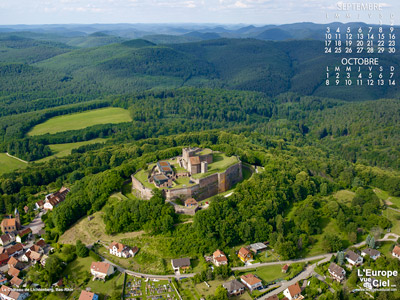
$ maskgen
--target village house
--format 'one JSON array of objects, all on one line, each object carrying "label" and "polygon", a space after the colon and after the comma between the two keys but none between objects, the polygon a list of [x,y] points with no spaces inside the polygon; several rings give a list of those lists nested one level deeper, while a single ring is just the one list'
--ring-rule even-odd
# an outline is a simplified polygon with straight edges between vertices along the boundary
[{"label": "village house", "polygon": [[5,275],[0,275],[0,286],[7,283],[8,281],[7,277],[3,276]]},{"label": "village house", "polygon": [[198,205],[197,201],[193,198],[189,198],[183,203],[185,203],[185,207],[191,207],[196,206]]},{"label": "village house", "polygon": [[363,258],[359,255],[353,251],[351,250],[350,250],[346,253],[345,257],[349,264],[353,266],[361,265],[363,262]]},{"label": "village house", "polygon": [[238,280],[234,279],[235,280],[232,280],[223,284],[223,287],[227,290],[228,296],[237,296],[243,294],[245,290],[245,286],[240,282]]},{"label": "village house", "polygon": [[276,295],[277,294],[273,295],[265,299],[266,300],[279,300],[278,296]]},{"label": "village house", "polygon": [[301,289],[298,282],[296,282],[296,283],[290,286],[286,289],[285,289],[283,293],[285,297],[286,297],[290,300],[301,300],[305,298],[301,295]]},{"label": "village house", "polygon": [[16,236],[16,242],[20,243],[24,242],[32,236],[32,232],[31,228],[26,228],[24,229],[19,231]]},{"label": "village house", "polygon": [[22,257],[21,259],[24,261],[28,261],[30,260],[35,264],[40,261],[42,257],[42,253],[37,252],[29,249]]},{"label": "village house", "polygon": [[365,249],[361,251],[361,256],[364,257],[367,255],[372,259],[375,260],[380,257],[380,253],[381,254],[378,250],[369,248]]},{"label": "village house", "polygon": [[41,238],[39,241],[37,241],[35,245],[39,247],[44,250],[47,246],[47,245],[44,240],[44,239]]},{"label": "village house", "polygon": [[99,299],[98,295],[92,292],[87,291],[83,290],[82,289],[80,296],[78,300],[97,300]]},{"label": "village house", "polygon": [[288,273],[287,272],[289,268],[289,265],[287,264],[285,264],[282,268],[282,272],[284,273]]},{"label": "village house", "polygon": [[346,271],[341,267],[334,263],[331,263],[328,269],[328,271],[334,280],[336,280],[339,282],[343,281],[345,279]]},{"label": "village house", "polygon": [[262,282],[259,278],[252,274],[241,275],[241,281],[248,287],[250,291],[261,288],[262,286]]},{"label": "village house", "polygon": [[23,281],[23,280],[15,276],[10,280],[10,283],[14,286],[18,288],[22,285]]},{"label": "village house", "polygon": [[35,203],[36,210],[37,209],[43,209],[45,202],[42,200],[41,200]]},{"label": "village house", "polygon": [[37,252],[43,254],[44,252],[43,248],[42,248],[36,244],[32,245],[28,250],[29,252],[29,250]]},{"label": "village house", "polygon": [[20,217],[18,209],[15,209],[15,216],[13,219],[11,215],[10,215],[4,219],[2,221],[0,226],[3,233],[11,233],[15,232],[19,230],[21,226],[20,219]]},{"label": "village house", "polygon": [[64,187],[63,186],[60,190],[54,193],[46,195],[45,200],[43,207],[46,210],[52,210],[59,204],[65,200],[66,196],[69,192],[70,191],[68,188]]},{"label": "village house", "polygon": [[253,259],[253,256],[251,252],[247,249],[243,247],[239,250],[238,255],[239,258],[242,262],[246,263],[248,261]]},{"label": "village house", "polygon": [[3,246],[7,246],[16,241],[16,238],[14,233],[7,233],[0,236],[0,244]]},{"label": "village house", "polygon": [[30,295],[27,293],[20,293],[15,291],[9,287],[4,285],[3,284],[0,288],[0,296],[2,300],[22,300],[28,297]]},{"label": "village house", "polygon": [[258,254],[262,252],[267,250],[267,246],[263,243],[255,243],[250,245],[250,250],[256,254]]},{"label": "village house", "polygon": [[392,252],[392,256],[396,258],[400,259],[400,246],[396,245],[393,249]]},{"label": "village house", "polygon": [[41,265],[44,267],[45,267],[47,259],[48,259],[48,256],[47,255],[43,255],[41,259],[40,260]]},{"label": "village house", "polygon": [[191,265],[190,264],[190,259],[188,258],[181,258],[179,259],[172,259],[171,262],[172,267],[174,271],[174,272],[178,272],[183,271],[190,269]]},{"label": "village house", "polygon": [[7,253],[4,253],[0,254],[0,266],[2,266],[6,264],[9,260],[9,257]]},{"label": "village house", "polygon": [[121,257],[125,258],[134,257],[138,251],[138,248],[136,247],[132,248],[132,249],[127,246],[117,242],[112,242],[110,246],[109,245],[109,250],[110,254],[115,255],[113,256]]},{"label": "village house", "polygon": [[228,264],[228,260],[225,254],[225,253],[218,249],[213,254],[213,261],[214,265],[219,266],[223,265],[227,265]]},{"label": "village house", "polygon": [[23,245],[20,243],[14,245],[9,248],[8,248],[4,251],[10,256],[18,256],[22,254],[23,252]]},{"label": "village house", "polygon": [[20,273],[20,270],[17,269],[13,267],[10,267],[7,273],[8,273],[9,276],[14,277],[18,277]]},{"label": "village house", "polygon": [[102,262],[92,262],[91,267],[91,273],[94,277],[93,280],[98,279],[105,280],[107,275],[108,276],[109,276],[114,273],[114,266],[108,263]]}]

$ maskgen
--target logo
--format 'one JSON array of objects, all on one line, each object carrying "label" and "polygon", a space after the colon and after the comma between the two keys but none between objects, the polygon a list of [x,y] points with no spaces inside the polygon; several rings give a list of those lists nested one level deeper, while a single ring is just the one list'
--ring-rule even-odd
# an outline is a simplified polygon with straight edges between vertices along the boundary
[{"label": "logo", "polygon": [[399,275],[397,270],[391,271],[393,270],[383,270],[361,269],[357,269],[357,275],[361,282],[364,289],[357,289],[357,291],[397,291],[396,287],[397,286],[391,283],[392,278],[395,278]]}]

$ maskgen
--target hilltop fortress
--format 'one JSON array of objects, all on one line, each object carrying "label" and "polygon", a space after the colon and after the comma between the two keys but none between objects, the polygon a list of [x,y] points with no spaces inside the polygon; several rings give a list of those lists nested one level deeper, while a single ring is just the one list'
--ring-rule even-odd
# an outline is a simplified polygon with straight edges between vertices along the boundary
[{"label": "hilltop fortress", "polygon": [[152,189],[157,188],[162,189],[167,200],[173,200],[178,198],[182,200],[193,198],[199,201],[223,192],[227,191],[235,184],[239,182],[243,179],[242,172],[242,164],[239,158],[233,156],[228,158],[222,153],[218,152],[214,152],[210,149],[192,148],[183,148],[182,155],[170,160],[160,161],[153,165],[149,166],[149,170],[140,170],[131,176],[132,180],[132,192],[141,199],[150,199],[152,195]]}]

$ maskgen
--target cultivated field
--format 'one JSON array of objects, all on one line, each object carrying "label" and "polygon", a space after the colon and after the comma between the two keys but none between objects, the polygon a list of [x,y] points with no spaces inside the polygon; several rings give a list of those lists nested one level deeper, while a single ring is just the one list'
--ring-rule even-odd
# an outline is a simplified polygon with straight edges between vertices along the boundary
[{"label": "cultivated field", "polygon": [[27,135],[34,136],[40,135],[48,133],[52,134],[65,131],[72,130],[77,130],[96,125],[101,124],[114,124],[132,121],[127,110],[120,108],[111,107],[109,108],[98,109],[80,113],[76,113],[62,116],[58,116],[50,119],[43,123],[36,125]]},{"label": "cultivated field", "polygon": [[28,164],[25,163],[14,158],[8,156],[4,153],[0,153],[0,174],[1,174],[13,171],[13,170],[26,167]]}]

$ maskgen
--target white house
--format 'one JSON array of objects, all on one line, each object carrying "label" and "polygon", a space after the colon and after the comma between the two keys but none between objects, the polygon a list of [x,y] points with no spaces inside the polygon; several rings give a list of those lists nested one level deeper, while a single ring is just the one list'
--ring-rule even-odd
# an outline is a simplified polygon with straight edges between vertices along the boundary
[{"label": "white house", "polygon": [[134,257],[138,251],[138,247],[130,248],[127,246],[117,242],[112,242],[110,246],[109,245],[109,250],[110,254],[114,255],[118,257],[128,258],[130,257]]},{"label": "white house", "polygon": [[219,266],[228,264],[228,260],[225,254],[225,253],[218,249],[213,254],[213,261],[214,265]]},{"label": "white house", "polygon": [[93,280],[98,279],[100,279],[105,280],[106,276],[108,276],[114,273],[114,268],[111,264],[103,262],[92,262],[91,267],[91,273],[94,277]]},{"label": "white house", "polygon": [[286,289],[285,289],[283,293],[285,297],[286,297],[290,300],[301,300],[305,298],[301,295],[301,289],[298,282],[296,282],[296,283],[290,286]]},{"label": "white house", "polygon": [[351,266],[361,265],[363,262],[363,257],[362,257],[351,250],[349,250],[346,254],[346,256],[345,257],[349,264],[353,265]]},{"label": "white house", "polygon": [[374,260],[375,260],[380,257],[380,253],[381,254],[378,250],[369,248],[365,249],[361,251],[361,256],[364,257],[367,255],[368,255]]},{"label": "white house", "polygon": [[241,281],[252,291],[255,289],[262,287],[262,281],[254,275],[252,274],[248,274],[246,275],[242,275],[241,277]]},{"label": "white house", "polygon": [[245,286],[240,282],[238,280],[234,279],[235,280],[232,280],[223,284],[223,287],[226,289],[229,296],[237,296],[243,294],[245,290]]},{"label": "white house", "polygon": [[328,271],[333,278],[334,279],[340,282],[345,279],[346,272],[345,270],[336,264],[335,263],[331,263],[328,269]]}]

